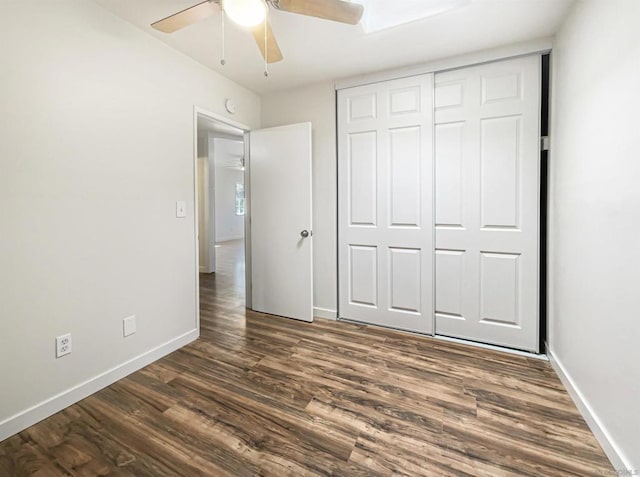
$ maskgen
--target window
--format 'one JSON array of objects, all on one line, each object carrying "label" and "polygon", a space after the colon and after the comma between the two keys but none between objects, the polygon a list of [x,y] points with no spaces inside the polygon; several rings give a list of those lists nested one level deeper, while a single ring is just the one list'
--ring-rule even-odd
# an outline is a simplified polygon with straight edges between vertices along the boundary
[{"label": "window", "polygon": [[245,201],[244,184],[241,182],[236,182],[235,193],[235,208],[237,216],[241,216],[245,215]]}]

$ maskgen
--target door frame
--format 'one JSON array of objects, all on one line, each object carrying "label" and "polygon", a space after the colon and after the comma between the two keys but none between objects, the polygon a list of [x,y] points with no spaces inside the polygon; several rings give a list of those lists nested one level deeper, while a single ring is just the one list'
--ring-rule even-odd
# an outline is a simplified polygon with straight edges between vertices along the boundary
[{"label": "door frame", "polygon": [[245,214],[244,218],[245,228],[245,300],[246,306],[250,306],[250,273],[246,271],[251,269],[246,265],[250,263],[250,255],[246,255],[250,250],[250,233],[248,233],[250,226],[250,217],[247,213],[249,209],[247,197],[250,184],[247,183],[248,161],[247,150],[248,152],[248,133],[251,129],[249,126],[203,108],[193,105],[193,176],[194,196],[193,194],[194,206],[193,210],[194,218],[195,281],[195,294],[196,308],[195,325],[199,335],[200,327],[200,301],[199,278],[200,269],[199,260],[199,222],[198,191],[199,187],[198,164],[198,129],[197,125],[199,116],[203,116],[224,125],[239,129],[243,132],[245,153]]}]

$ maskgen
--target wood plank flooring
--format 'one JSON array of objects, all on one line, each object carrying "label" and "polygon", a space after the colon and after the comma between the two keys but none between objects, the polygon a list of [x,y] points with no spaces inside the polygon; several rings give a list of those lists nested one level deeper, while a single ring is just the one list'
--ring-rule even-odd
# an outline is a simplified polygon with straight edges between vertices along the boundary
[{"label": "wood plank flooring", "polygon": [[547,362],[366,326],[322,320],[310,324],[244,311],[243,266],[235,260],[243,253],[239,242],[230,242],[218,249],[219,273],[201,276],[201,339],[30,428],[0,443],[0,476],[92,476],[101,475],[134,476],[326,476],[580,476],[613,474],[611,465]]}]

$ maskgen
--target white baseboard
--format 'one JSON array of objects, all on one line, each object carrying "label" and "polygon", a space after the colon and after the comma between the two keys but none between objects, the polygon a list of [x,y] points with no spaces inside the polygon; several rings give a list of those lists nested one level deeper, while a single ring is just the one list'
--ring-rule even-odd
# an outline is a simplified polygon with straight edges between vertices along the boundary
[{"label": "white baseboard", "polygon": [[162,357],[184,346],[198,338],[199,334],[198,330],[194,329],[165,343],[104,372],[23,411],[0,422],[0,442],[75,403],[108,386],[130,374],[148,365]]},{"label": "white baseboard", "polygon": [[551,364],[583,417],[585,421],[615,469],[619,471],[632,469],[631,464],[616,444],[607,430],[579,389],[576,385],[564,366],[547,346],[547,355]]},{"label": "white baseboard", "polygon": [[322,318],[326,319],[337,320],[337,312],[336,310],[326,309],[327,308],[314,307],[313,309],[313,313],[314,317]]}]

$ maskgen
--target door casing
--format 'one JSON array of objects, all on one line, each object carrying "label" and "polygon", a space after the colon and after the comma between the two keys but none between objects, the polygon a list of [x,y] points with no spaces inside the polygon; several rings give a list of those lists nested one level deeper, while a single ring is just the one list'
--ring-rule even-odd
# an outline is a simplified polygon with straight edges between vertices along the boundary
[{"label": "door casing", "polygon": [[[194,205],[194,236],[195,258],[195,291],[196,309],[195,324],[199,334],[200,326],[200,306],[199,275],[200,271],[199,264],[200,260],[199,253],[199,220],[198,193],[199,185],[198,162],[198,117],[203,116],[223,125],[229,126],[245,132],[245,137],[250,128],[246,125],[235,121],[197,106],[193,106],[193,181],[194,193],[193,197]],[[246,297],[250,296],[248,292],[250,289],[250,280],[245,281]],[[245,253],[250,252],[247,246],[250,236],[245,235]],[[245,214],[245,231],[247,228],[247,217]],[[245,169],[245,184],[247,174]],[[245,191],[248,186],[245,185]],[[251,258],[245,258],[246,261]]]}]

